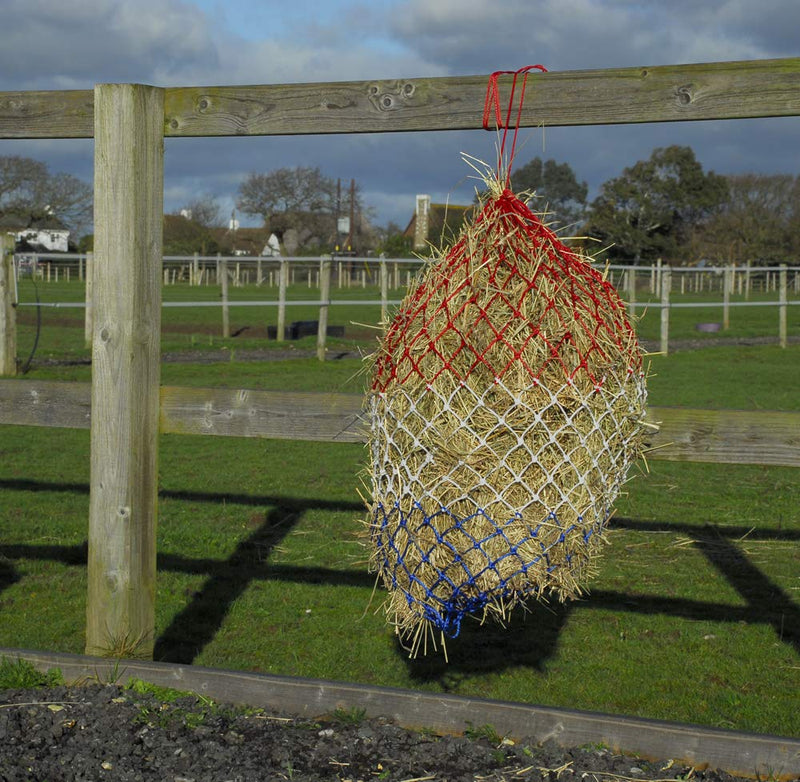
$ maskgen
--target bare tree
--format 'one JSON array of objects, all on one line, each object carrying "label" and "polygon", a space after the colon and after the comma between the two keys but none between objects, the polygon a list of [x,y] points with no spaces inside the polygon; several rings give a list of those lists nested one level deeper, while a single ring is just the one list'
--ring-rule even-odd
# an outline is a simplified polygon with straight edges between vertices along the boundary
[{"label": "bare tree", "polygon": [[334,221],[336,206],[336,186],[334,180],[322,174],[320,168],[299,166],[292,168],[280,168],[265,174],[251,173],[240,186],[237,207],[243,213],[262,218],[266,227],[279,235],[290,228],[308,227],[314,233],[335,231]]},{"label": "bare tree", "polygon": [[29,222],[48,216],[53,216],[77,233],[85,231],[91,223],[93,194],[91,185],[70,174],[64,173],[51,174],[45,163],[29,158],[14,156],[0,157],[0,213],[11,213]]},{"label": "bare tree", "polygon": [[221,205],[213,195],[209,194],[205,194],[188,202],[180,213],[186,212],[191,220],[204,227],[218,227],[223,224],[222,211]]},{"label": "bare tree", "polygon": [[699,252],[709,257],[728,262],[748,260],[765,263],[781,261],[797,254],[795,235],[799,212],[800,178],[785,174],[765,174],[748,173],[725,176],[728,186],[728,197],[695,238]]}]

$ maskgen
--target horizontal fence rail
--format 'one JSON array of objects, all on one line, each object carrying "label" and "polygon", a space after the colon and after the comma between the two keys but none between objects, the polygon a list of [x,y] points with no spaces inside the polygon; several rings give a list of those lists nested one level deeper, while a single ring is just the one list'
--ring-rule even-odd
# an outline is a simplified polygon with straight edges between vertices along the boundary
[{"label": "horizontal fence rail", "polygon": [[[354,443],[365,442],[368,430],[363,396],[355,394],[269,391],[219,388],[189,388],[165,386],[160,389],[159,429],[162,433],[249,437]],[[800,466],[800,412],[709,410],[662,407],[648,407],[647,420],[656,427],[647,439],[647,458],[680,461],[793,466]],[[65,428],[89,428],[91,420],[90,384],[85,383],[25,380],[0,380],[0,423]]]},{"label": "horizontal fence rail", "polygon": [[[488,75],[468,76],[298,84],[164,88],[164,137],[325,134],[481,129]],[[530,76],[520,120],[521,127],[646,123],[800,115],[800,57],[771,60],[652,66],[596,70],[537,73]],[[95,95],[91,90],[64,91],[0,92],[0,138],[90,138],[94,136]]]}]

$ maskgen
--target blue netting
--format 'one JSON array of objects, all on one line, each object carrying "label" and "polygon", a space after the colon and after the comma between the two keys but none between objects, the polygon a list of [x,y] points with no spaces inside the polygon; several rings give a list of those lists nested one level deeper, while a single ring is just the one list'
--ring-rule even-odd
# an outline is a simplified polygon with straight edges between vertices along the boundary
[{"label": "blue netting", "polygon": [[[528,577],[531,570],[551,572],[558,568],[571,566],[576,546],[587,545],[597,529],[583,529],[581,516],[576,523],[562,528],[553,512],[540,524],[526,527],[528,536],[520,538],[519,532],[522,519],[519,514],[503,522],[496,522],[482,510],[461,519],[445,508],[432,515],[426,515],[421,505],[415,501],[413,521],[397,504],[388,509],[378,502],[373,512],[373,540],[378,556],[379,567],[388,588],[401,592],[410,608],[451,639],[459,634],[463,616],[479,613],[489,604],[541,594],[540,579]],[[489,522],[490,534],[477,538],[470,531],[472,521],[479,518]],[[556,558],[551,556],[556,547],[565,547],[568,535],[580,529],[580,536],[570,536],[568,550]],[[503,552],[493,557],[486,552],[490,544],[499,538],[502,545],[492,547]],[[532,541],[540,553],[532,558],[519,552],[524,545],[529,553]],[[545,526],[549,527],[546,544],[540,537],[539,533]],[[479,589],[479,582],[493,584],[489,591]],[[432,563],[435,558],[447,563],[442,569]],[[553,539],[552,530],[554,524],[561,529],[560,534]],[[514,528],[514,541],[506,532],[511,524]],[[465,558],[477,551],[480,556],[470,556],[472,568]],[[438,549],[444,550],[445,556],[434,557]],[[411,592],[417,586],[422,599]],[[430,531],[435,539],[433,543],[421,542],[430,540]],[[409,567],[408,560],[417,563]]]}]

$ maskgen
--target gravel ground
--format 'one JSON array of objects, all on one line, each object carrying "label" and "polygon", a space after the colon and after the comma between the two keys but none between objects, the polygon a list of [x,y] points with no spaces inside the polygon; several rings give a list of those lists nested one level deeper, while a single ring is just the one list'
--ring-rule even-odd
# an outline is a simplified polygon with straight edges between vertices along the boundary
[{"label": "gravel ground", "polygon": [[360,719],[356,712],[344,712],[314,721],[291,719],[265,713],[228,709],[189,695],[165,703],[149,693],[113,685],[88,684],[76,687],[0,691],[0,781],[5,782],[45,782],[110,780],[124,782],[255,782],[263,780],[293,780],[299,782],[388,780],[456,782],[530,780],[553,782],[609,782],[640,780],[689,780],[727,782],[737,779],[723,772],[695,769],[667,761],[653,763],[614,754],[602,747],[574,749],[504,742],[487,728],[474,730],[470,736],[446,737],[403,729],[384,720]]}]

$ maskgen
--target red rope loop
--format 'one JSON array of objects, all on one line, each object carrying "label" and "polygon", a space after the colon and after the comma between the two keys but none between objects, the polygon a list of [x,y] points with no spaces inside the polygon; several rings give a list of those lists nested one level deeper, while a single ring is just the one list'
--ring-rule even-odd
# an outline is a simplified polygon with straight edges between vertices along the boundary
[{"label": "red rope loop", "polygon": [[[483,126],[484,130],[490,130],[490,121],[494,113],[495,128],[503,130],[498,160],[498,174],[501,170],[509,128],[510,130],[518,78],[523,77],[513,130],[512,143],[506,175],[506,186],[510,180],[510,171],[514,156],[524,99],[528,73],[532,70],[538,70],[546,74],[547,70],[543,65],[538,64],[526,66],[516,71],[497,71],[491,74],[487,87],[483,117]],[[499,90],[499,77],[503,75],[509,75],[513,77],[509,99],[504,119],[502,114]]]}]

